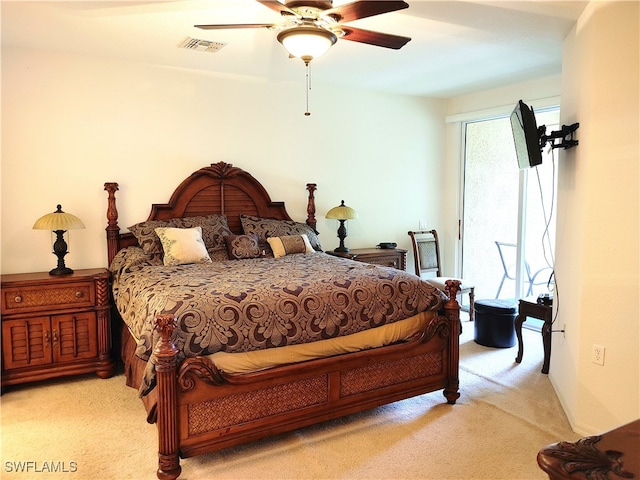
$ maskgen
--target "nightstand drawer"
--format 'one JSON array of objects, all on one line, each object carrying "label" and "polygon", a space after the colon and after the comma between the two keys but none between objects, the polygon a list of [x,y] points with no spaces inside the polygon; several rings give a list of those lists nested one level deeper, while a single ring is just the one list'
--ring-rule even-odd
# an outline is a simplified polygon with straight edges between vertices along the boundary
[{"label": "nightstand drawer", "polygon": [[94,282],[79,282],[75,283],[65,283],[60,285],[12,287],[3,289],[2,294],[2,310],[4,314],[14,313],[42,311],[48,311],[53,307],[61,308],[70,307],[89,307],[93,305],[95,300]]},{"label": "nightstand drawer", "polygon": [[[366,261],[366,263],[373,264],[390,267],[398,269],[401,269],[402,260],[401,262],[401,256],[393,254],[395,255],[383,255],[375,257],[369,257],[361,261]],[[355,257],[355,260],[362,260],[357,257]]]},{"label": "nightstand drawer", "polygon": [[404,271],[406,270],[406,250],[397,248],[393,249],[366,248],[360,249],[352,249],[348,252],[342,252],[328,251],[325,253],[335,256],[349,259],[365,263],[373,264],[382,266],[395,268]]}]

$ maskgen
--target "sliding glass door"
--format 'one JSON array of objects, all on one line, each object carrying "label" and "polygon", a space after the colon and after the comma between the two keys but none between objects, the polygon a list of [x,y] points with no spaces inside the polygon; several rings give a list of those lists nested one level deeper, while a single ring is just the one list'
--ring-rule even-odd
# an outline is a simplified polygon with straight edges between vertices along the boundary
[{"label": "sliding glass door", "polygon": [[[462,276],[476,283],[476,298],[494,298],[515,299],[550,291],[548,286],[554,260],[555,230],[555,190],[556,168],[555,155],[545,150],[543,154],[543,164],[532,169],[520,170],[516,159],[509,116],[467,123],[463,125],[465,150],[464,154],[462,244]],[[536,112],[538,125],[547,125],[548,132],[558,128],[558,109]]]}]

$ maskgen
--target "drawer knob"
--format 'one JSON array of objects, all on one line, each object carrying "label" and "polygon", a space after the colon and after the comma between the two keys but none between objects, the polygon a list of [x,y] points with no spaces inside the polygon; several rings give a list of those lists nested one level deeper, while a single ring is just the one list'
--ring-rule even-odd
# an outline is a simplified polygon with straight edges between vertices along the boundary
[{"label": "drawer knob", "polygon": [[76,298],[82,298],[83,296],[83,292],[81,291],[77,291],[75,294]]},{"label": "drawer knob", "polygon": [[18,295],[14,298],[15,303],[21,303],[23,299],[22,300],[22,296]]}]

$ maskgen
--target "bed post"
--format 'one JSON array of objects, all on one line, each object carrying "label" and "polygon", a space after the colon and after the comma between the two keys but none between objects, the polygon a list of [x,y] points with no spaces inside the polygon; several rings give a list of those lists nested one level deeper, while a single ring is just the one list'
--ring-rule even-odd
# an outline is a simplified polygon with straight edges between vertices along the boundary
[{"label": "bed post", "polygon": [[316,211],[314,193],[318,184],[313,183],[309,183],[305,186],[309,193],[308,195],[307,218],[306,222],[317,234],[318,232],[316,228],[317,222],[315,216]]},{"label": "bed post", "polygon": [[113,259],[119,250],[119,235],[120,229],[118,223],[118,212],[116,206],[116,202],[115,193],[118,189],[118,183],[112,182],[104,183],[104,190],[108,192],[108,199],[107,216],[108,224],[106,228],[107,236],[108,258],[108,266],[110,266]]},{"label": "bed post", "polygon": [[162,480],[174,480],[180,475],[181,471],[179,456],[179,440],[177,402],[177,358],[178,350],[171,340],[172,335],[176,327],[176,317],[171,314],[164,314],[157,317],[155,327],[159,331],[161,338],[153,352],[156,358],[157,398],[157,406],[158,450],[158,464],[157,477]]},{"label": "bed post", "polygon": [[449,344],[449,357],[447,377],[449,384],[445,387],[444,394],[449,404],[455,404],[456,400],[460,397],[459,388],[459,336],[461,332],[460,310],[460,306],[456,299],[457,293],[459,292],[461,283],[459,280],[446,280],[445,287],[449,297],[448,301],[444,305],[445,316],[448,318],[450,327]]}]

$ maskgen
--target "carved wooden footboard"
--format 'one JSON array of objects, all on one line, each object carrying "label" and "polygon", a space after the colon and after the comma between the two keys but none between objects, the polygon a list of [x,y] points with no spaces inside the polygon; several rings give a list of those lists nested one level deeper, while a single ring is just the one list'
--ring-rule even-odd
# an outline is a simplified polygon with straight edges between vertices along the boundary
[{"label": "carved wooden footboard", "polygon": [[157,358],[157,424],[159,436],[159,457],[158,478],[175,479],[181,474],[180,459],[240,444],[437,390],[442,388],[448,403],[454,404],[459,396],[458,368],[460,323],[459,306],[455,298],[460,282],[448,281],[450,300],[444,305],[444,311],[431,322],[421,336],[412,341],[360,352],[275,368],[251,374],[223,374],[205,357],[189,358],[178,367],[176,360],[177,349],[171,341],[176,319],[171,315],[159,316],[156,325],[162,337],[155,350]]}]

